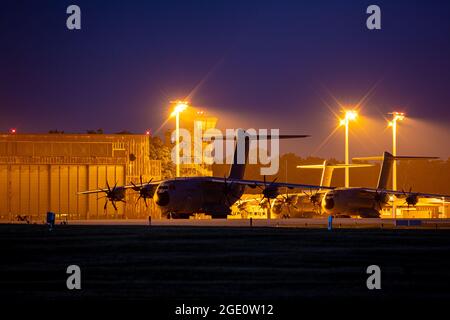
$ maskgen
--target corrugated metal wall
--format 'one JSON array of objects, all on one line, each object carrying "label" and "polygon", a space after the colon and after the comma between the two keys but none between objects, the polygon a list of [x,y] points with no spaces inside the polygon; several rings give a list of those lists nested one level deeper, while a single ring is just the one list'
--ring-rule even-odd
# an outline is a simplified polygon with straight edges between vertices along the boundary
[{"label": "corrugated metal wall", "polygon": [[137,183],[142,174],[144,182],[152,178],[156,180],[161,178],[161,166],[160,161],[149,159],[149,136],[135,135],[0,135],[0,220],[16,220],[19,215],[31,217],[33,221],[43,221],[48,211],[56,212],[58,219],[97,219],[120,218],[142,218],[151,215],[159,214],[155,206],[151,201],[148,209],[141,200],[136,204],[137,194],[131,190],[126,193],[126,203],[118,202],[116,212],[110,203],[104,211],[105,198],[103,193],[88,195],[77,195],[77,192],[105,188],[107,180],[110,186],[128,184],[132,181]]},{"label": "corrugated metal wall", "polygon": [[59,218],[78,219],[118,217],[124,215],[124,203],[117,203],[117,213],[110,204],[105,212],[104,207],[105,200],[96,198],[104,194],[83,196],[76,192],[106,187],[106,178],[112,188],[115,182],[120,185],[125,183],[125,173],[124,166],[116,165],[0,165],[0,213],[3,219],[15,219],[18,215],[25,216],[31,216],[35,219],[43,220],[47,211],[52,211],[58,214]]}]

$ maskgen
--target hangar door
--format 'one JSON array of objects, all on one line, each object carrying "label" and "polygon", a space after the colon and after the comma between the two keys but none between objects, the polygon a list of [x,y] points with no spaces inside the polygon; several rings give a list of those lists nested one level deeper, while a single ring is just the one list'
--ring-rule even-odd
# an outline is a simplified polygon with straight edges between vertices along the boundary
[{"label": "hangar door", "polygon": [[[34,165],[0,165],[0,219],[5,220],[15,220],[18,215],[31,217],[35,221],[42,221],[45,217],[47,211],[54,211],[60,219],[66,218],[71,219],[102,218],[110,218],[122,215],[124,210],[124,204],[119,202],[117,213],[109,204],[106,211],[103,208],[106,199],[98,199],[96,194],[88,196],[77,195],[77,192],[92,189],[105,188],[107,179],[111,187],[117,182],[119,185],[124,183],[124,166],[118,165]],[[104,196],[99,193],[99,197]]]}]

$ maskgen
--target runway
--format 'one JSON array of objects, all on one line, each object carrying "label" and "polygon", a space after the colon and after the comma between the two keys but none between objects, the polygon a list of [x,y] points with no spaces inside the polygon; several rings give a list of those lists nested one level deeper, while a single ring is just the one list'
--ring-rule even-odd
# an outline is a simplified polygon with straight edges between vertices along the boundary
[{"label": "runway", "polygon": [[[274,228],[166,227],[125,226],[121,225],[109,226],[66,225],[58,226],[50,233],[44,225],[0,225],[0,247],[2,254],[0,265],[0,298],[2,302],[47,301],[143,301],[149,303],[157,299],[165,301],[211,301],[232,301],[237,304],[245,301],[298,302],[307,299],[324,302],[326,298],[355,300],[361,299],[371,303],[409,299],[429,299],[447,301],[450,297],[448,286],[450,279],[449,239],[447,230],[410,230],[342,229],[331,232],[324,229]],[[377,264],[382,269],[382,290],[374,293],[366,288],[366,267]],[[75,292],[66,289],[66,267],[74,264],[80,266],[82,274],[82,290]]]},{"label": "runway", "polygon": [[[291,218],[291,219],[228,219],[153,219],[150,221],[146,219],[112,220],[70,220],[67,224],[74,225],[95,225],[104,226],[109,225],[138,226],[140,225],[186,227],[281,227],[304,228],[327,228],[328,222],[326,218],[316,219]],[[374,229],[415,228],[450,229],[450,219],[367,219],[345,218],[337,218],[333,220],[333,228],[369,228]]]}]

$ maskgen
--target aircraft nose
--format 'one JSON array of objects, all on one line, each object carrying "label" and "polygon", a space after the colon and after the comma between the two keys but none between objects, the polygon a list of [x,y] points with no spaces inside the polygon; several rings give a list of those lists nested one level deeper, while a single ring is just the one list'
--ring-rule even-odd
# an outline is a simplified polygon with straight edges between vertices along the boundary
[{"label": "aircraft nose", "polygon": [[156,203],[156,204],[160,206],[164,206],[168,205],[170,200],[169,193],[166,191],[158,193],[157,192]]},{"label": "aircraft nose", "polygon": [[334,209],[333,208],[335,204],[334,201],[333,196],[327,196],[325,199],[325,208],[328,210]]}]

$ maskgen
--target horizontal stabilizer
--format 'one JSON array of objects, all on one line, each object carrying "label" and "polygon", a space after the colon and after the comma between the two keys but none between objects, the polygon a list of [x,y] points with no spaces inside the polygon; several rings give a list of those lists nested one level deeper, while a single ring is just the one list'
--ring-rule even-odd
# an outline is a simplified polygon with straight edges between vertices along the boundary
[{"label": "horizontal stabilizer", "polygon": [[[333,168],[333,169],[342,168],[347,168],[345,167],[352,168],[359,168],[372,167],[375,165],[369,164],[337,164],[335,165],[326,165],[326,167]],[[298,165],[297,168],[308,169],[323,169],[325,165],[321,164],[316,164],[318,165]]]},{"label": "horizontal stabilizer", "polygon": [[238,136],[247,138],[251,140],[255,140],[260,139],[258,140],[271,139],[289,139],[306,138],[311,136],[309,135],[305,135],[291,134],[293,135],[285,134],[273,135],[273,136],[269,133],[265,135],[256,134],[249,132],[244,131],[246,130],[241,129],[237,129],[234,135],[223,135],[217,134],[219,135],[205,133],[202,138],[213,138],[216,140],[235,140]]},{"label": "horizontal stabilizer", "polygon": [[396,156],[395,155],[394,160],[428,160],[439,159],[439,157],[423,156]]},{"label": "horizontal stabilizer", "polygon": [[[311,136],[309,135],[275,135],[273,136],[269,134],[267,135],[247,135],[246,133],[245,137],[251,140],[262,140],[269,139],[267,140],[274,139],[289,139],[306,138]],[[210,134],[205,134],[204,133],[203,138],[213,138],[216,140],[235,140],[236,136],[232,135],[224,136],[219,135],[217,136],[213,134],[209,135]]]},{"label": "horizontal stabilizer", "polygon": [[353,160],[354,161],[380,161],[384,160],[385,157],[394,160],[428,160],[439,159],[439,157],[423,156],[394,156],[391,154],[387,152],[385,152],[384,156],[361,157],[359,157],[352,158]]},{"label": "horizontal stabilizer", "polygon": [[351,159],[354,161],[382,161],[383,159],[383,157],[381,156],[375,156],[371,157],[355,157]]},{"label": "horizontal stabilizer", "polygon": [[301,165],[297,166],[297,168],[306,169],[322,169],[322,175],[320,183],[321,186],[327,186],[327,187],[331,186],[332,175],[334,170],[334,169],[343,168],[357,168],[370,167],[374,165],[370,164],[341,164],[329,165],[326,160],[322,163],[324,164],[310,165]]}]

